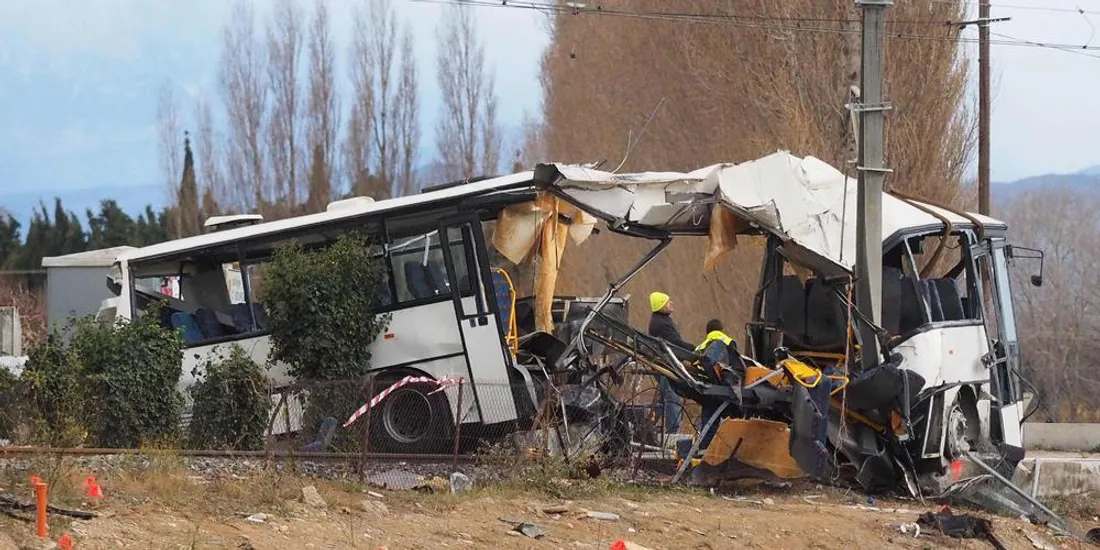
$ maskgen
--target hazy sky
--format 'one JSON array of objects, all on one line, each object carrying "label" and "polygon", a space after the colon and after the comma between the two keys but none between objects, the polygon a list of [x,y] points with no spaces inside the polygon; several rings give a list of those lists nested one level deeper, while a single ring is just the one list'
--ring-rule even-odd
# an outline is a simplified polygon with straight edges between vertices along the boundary
[{"label": "hazy sky", "polygon": [[[0,5],[0,194],[39,192],[44,195],[103,186],[149,185],[159,182],[155,121],[157,89],[166,80],[172,81],[183,99],[205,94],[215,100],[220,31],[231,9],[229,0],[1,0]],[[1008,180],[1049,172],[1071,172],[1100,162],[1100,51],[1088,51],[1093,57],[1046,49],[994,45],[994,97],[992,151],[994,180]],[[496,69],[501,121],[514,129],[526,113],[536,114],[541,97],[537,79],[540,55],[547,43],[542,18],[534,11],[510,8],[475,8],[490,65]],[[1100,25],[1100,4],[1093,0],[1077,0],[1083,7],[1097,12],[1084,15],[1071,11],[1078,5],[1067,0],[1012,0],[1011,5],[1072,10],[1064,12],[994,6],[994,16],[1011,16],[1013,21],[995,24],[994,32],[1036,41],[1100,45],[1100,36],[1093,37],[1090,22]],[[434,75],[434,35],[441,5],[394,0],[399,19],[413,25],[420,71],[423,125],[430,139],[438,104]],[[343,69],[350,25],[350,1],[332,1],[334,32],[340,54],[338,69]],[[270,2],[256,0],[258,15],[266,17]],[[300,2],[308,10],[313,0]]]}]

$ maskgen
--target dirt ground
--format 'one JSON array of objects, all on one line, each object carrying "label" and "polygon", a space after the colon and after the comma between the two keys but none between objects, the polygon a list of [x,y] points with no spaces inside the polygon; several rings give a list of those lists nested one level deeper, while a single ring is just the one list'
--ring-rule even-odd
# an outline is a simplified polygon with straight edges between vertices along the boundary
[{"label": "dirt ground", "polygon": [[[951,539],[923,528],[919,536],[901,533],[898,525],[915,522],[920,513],[937,509],[914,501],[888,500],[869,501],[865,495],[806,483],[787,489],[746,488],[734,494],[711,494],[707,491],[614,483],[603,480],[567,481],[552,477],[527,479],[478,488],[458,494],[384,490],[353,482],[334,482],[276,473],[207,476],[173,463],[154,465],[140,472],[121,470],[97,474],[106,497],[96,505],[87,503],[80,486],[85,473],[74,469],[48,471],[53,482],[51,503],[95,510],[101,517],[87,521],[68,521],[52,515],[50,530],[54,540],[64,531],[71,533],[79,549],[150,548],[181,549],[245,548],[264,549],[389,548],[577,548],[608,549],[618,538],[653,549],[772,548],[776,549],[931,548],[993,548],[987,540]],[[996,536],[1008,548],[1095,548],[1066,538],[1060,538],[1023,520],[971,513],[992,519]],[[0,517],[0,550],[18,547],[34,533],[31,524]],[[500,518],[535,524],[545,535],[535,540],[512,531],[513,525]],[[1077,510],[1078,525],[1096,527],[1095,509]],[[14,486],[20,483],[9,475],[4,490],[29,500],[29,491]],[[303,502],[303,487],[314,486],[325,504]],[[616,514],[618,519],[591,519],[588,511]]]}]

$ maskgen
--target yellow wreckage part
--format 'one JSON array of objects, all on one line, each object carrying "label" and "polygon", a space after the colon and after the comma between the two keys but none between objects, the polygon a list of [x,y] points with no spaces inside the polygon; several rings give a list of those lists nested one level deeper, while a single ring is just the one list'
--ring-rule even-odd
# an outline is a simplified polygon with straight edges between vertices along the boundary
[{"label": "yellow wreckage part", "polygon": [[[702,461],[710,465],[718,465],[733,458],[749,466],[768,470],[780,478],[798,478],[806,475],[791,456],[789,450],[790,428],[786,423],[760,419],[747,419],[727,418],[722,421],[704,454]],[[807,388],[814,388],[826,378],[841,381],[840,385],[830,393],[835,394],[848,385],[848,378],[843,376],[828,376],[818,369],[794,359],[786,359],[779,362],[775,370],[757,365],[748,365],[745,374],[745,386],[750,385],[770,375],[775,375],[767,379],[767,383],[778,389],[790,388],[792,379]]]},{"label": "yellow wreckage part", "polygon": [[[782,369],[783,373],[768,379],[768,383],[779,389],[790,387],[792,378],[807,388],[815,388],[823,378],[841,381],[840,385],[831,391],[830,395],[835,395],[846,387],[849,381],[847,376],[823,375],[822,371],[795,359],[784,359],[777,364],[777,368]],[[745,385],[749,385],[775,372],[775,370],[755,365],[751,365],[746,368]]]},{"label": "yellow wreckage part", "polygon": [[725,418],[721,423],[704,454],[702,461],[710,465],[718,465],[730,459],[735,447],[737,451],[735,458],[741,462],[750,466],[767,470],[779,477],[786,479],[804,477],[805,474],[790,455],[788,447],[790,428],[785,423],[759,419],[745,419]]}]

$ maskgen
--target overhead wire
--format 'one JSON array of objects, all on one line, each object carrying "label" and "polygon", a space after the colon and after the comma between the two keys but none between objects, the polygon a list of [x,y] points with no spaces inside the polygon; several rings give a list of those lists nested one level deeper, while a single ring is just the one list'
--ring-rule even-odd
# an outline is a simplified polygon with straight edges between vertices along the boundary
[{"label": "overhead wire", "polygon": [[[1100,15],[1100,10],[1087,10],[1079,8],[1052,7],[1048,6],[996,3],[989,2],[990,8],[1016,10],[1040,11],[1044,12],[1090,14]],[[960,4],[970,6],[979,6],[982,2],[974,1],[965,1],[959,2],[955,0],[928,0],[932,3],[944,5],[956,5]]]},{"label": "overhead wire", "polygon": [[[696,14],[673,12],[646,12],[587,6],[579,7],[528,1],[520,2],[509,0],[408,0],[413,2],[439,4],[520,9],[528,9],[553,14],[590,14],[599,16],[631,18],[646,20],[717,24],[742,28],[798,32],[808,32],[857,36],[861,30],[807,25],[802,23],[858,23],[859,19],[786,17],[777,16],[724,14]],[[989,40],[990,45],[1040,48],[1067,52],[1096,58],[1100,56],[1089,52],[1100,51],[1100,46],[1043,42],[1017,38],[997,33],[1001,40]],[[980,39],[959,34],[952,36],[940,36],[902,32],[892,32],[888,30],[886,34],[888,38],[904,40],[941,41],[969,44],[978,44]],[[958,22],[952,21],[917,20],[895,20],[887,24],[940,26],[951,29],[957,28]]]}]

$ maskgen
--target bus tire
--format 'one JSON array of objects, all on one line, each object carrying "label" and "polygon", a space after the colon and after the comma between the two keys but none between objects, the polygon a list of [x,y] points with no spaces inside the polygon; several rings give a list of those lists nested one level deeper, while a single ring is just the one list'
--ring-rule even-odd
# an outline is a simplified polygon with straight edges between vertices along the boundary
[{"label": "bus tire", "polygon": [[[442,454],[451,452],[453,448],[453,422],[449,404],[444,392],[429,394],[435,387],[423,384],[409,384],[395,390],[378,404],[371,414],[370,439],[370,452],[395,454]],[[401,378],[384,377],[376,380],[375,396]]]}]

